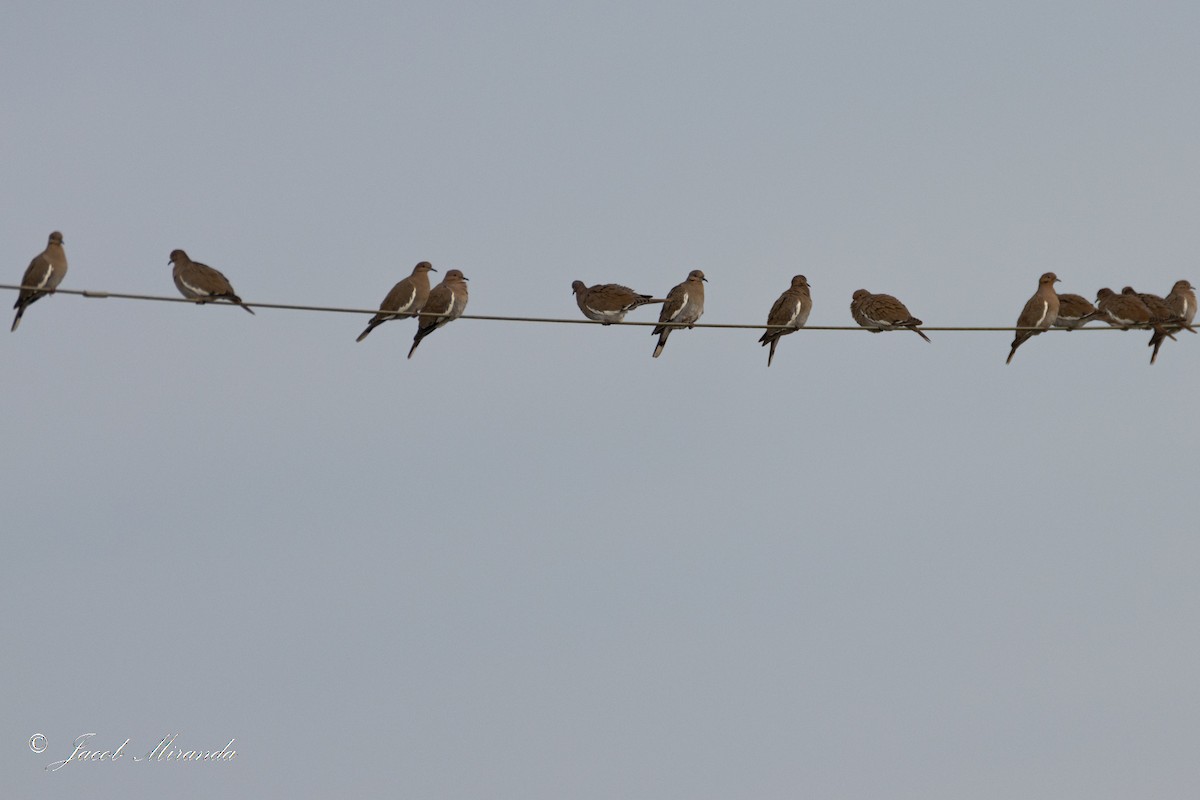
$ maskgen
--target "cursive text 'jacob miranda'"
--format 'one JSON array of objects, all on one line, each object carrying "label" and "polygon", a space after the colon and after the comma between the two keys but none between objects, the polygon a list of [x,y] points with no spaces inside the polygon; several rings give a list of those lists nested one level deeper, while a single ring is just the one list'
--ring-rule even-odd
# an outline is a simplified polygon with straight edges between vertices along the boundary
[{"label": "cursive text 'jacob miranda'", "polygon": [[[178,734],[172,734],[162,738],[153,748],[143,756],[130,756],[133,762],[166,762],[181,761],[204,762],[233,761],[237,756],[237,752],[232,746],[236,739],[231,739],[226,746],[219,751],[213,750],[183,749],[175,744]],[[131,740],[127,738],[114,750],[88,749],[91,744],[90,740],[96,733],[85,733],[75,739],[73,752],[65,759],[51,763],[44,768],[49,771],[56,771],[73,762],[115,762],[125,757],[125,750]]]}]

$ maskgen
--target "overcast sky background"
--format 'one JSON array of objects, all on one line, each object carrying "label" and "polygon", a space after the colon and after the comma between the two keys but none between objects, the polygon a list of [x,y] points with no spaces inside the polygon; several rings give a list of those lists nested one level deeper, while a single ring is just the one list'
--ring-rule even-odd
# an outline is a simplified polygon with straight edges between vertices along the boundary
[{"label": "overcast sky background", "polygon": [[[1148,333],[1056,333],[1032,339],[1006,367],[1010,333],[798,333],[783,339],[771,369],[753,331],[677,332],[657,361],[648,329],[459,322],[434,333],[407,362],[414,322],[388,323],[356,345],[365,317],[57,297],[32,305],[16,334],[0,333],[3,521],[0,776],[7,797],[870,798],[1188,798],[1200,783],[1200,550],[1194,517],[1200,338],[1182,335],[1149,367]],[[245,300],[373,307],[419,259],[470,277],[470,313],[575,317],[570,281],[620,282],[660,296],[697,267],[709,276],[706,322],[758,323],[797,272],[812,282],[812,325],[847,325],[853,289],[894,293],[930,325],[1011,325],[1046,269],[1074,293],[1127,284],[1164,295],[1179,277],[1200,283],[1199,5],[1092,2],[922,3],[8,3],[0,16],[0,258],[3,282],[15,284],[52,229],[63,230],[71,269],[62,288],[174,294],[167,254],[176,247],[225,272]],[[236,736],[234,764],[74,764],[47,774],[81,732],[140,756],[171,732],[185,748],[217,749]],[[26,742],[40,731],[49,749],[36,756]]]}]

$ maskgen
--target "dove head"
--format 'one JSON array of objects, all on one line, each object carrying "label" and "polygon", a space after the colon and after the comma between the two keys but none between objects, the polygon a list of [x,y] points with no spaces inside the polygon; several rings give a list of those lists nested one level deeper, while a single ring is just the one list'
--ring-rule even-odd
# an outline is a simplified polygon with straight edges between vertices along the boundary
[{"label": "dove head", "polygon": [[56,244],[60,245],[63,244],[63,234],[58,231],[53,231],[49,236],[48,240],[50,244]]},{"label": "dove head", "polygon": [[1172,291],[1189,291],[1193,289],[1193,288],[1189,281],[1185,280],[1178,280],[1174,285]]},{"label": "dove head", "polygon": [[583,282],[579,280],[575,280],[572,284],[572,290],[574,294],[578,294],[585,291],[587,288]]},{"label": "dove head", "polygon": [[1047,272],[1042,275],[1039,280],[1039,284],[1051,286],[1059,280],[1053,272]]},{"label": "dove head", "polygon": [[852,299],[856,301],[861,300],[869,296],[871,294],[865,289],[860,289],[853,292]]},{"label": "dove head", "polygon": [[1096,299],[1098,303],[1103,300],[1113,296],[1114,292],[1109,288],[1105,287],[1100,289],[1097,293]]},{"label": "dove head", "polygon": [[702,281],[706,282],[707,280],[704,274],[701,270],[692,270],[688,276],[688,281]]},{"label": "dove head", "polygon": [[797,275],[792,278],[791,284],[792,288],[809,288],[808,282],[805,276],[801,275]]},{"label": "dove head", "polygon": [[437,272],[437,270],[433,268],[429,261],[422,261],[415,266],[413,272],[414,274],[421,273],[427,273],[431,271]]},{"label": "dove head", "polygon": [[451,269],[445,273],[445,281],[450,282],[468,281],[468,280],[459,269]]},{"label": "dove head", "polygon": [[169,263],[173,264],[180,263],[184,263],[189,260],[187,255],[182,249],[176,249],[171,252],[169,259]]},{"label": "dove head", "polygon": [[1127,286],[1122,288],[1121,294],[1128,296],[1136,296],[1137,292],[1131,286]]}]

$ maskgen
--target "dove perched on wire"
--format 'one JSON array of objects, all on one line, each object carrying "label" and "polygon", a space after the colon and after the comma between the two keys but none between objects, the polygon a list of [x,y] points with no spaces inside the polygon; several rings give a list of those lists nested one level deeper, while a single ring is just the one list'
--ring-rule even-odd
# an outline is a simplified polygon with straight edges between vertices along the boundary
[{"label": "dove perched on wire", "polygon": [[860,289],[853,292],[850,308],[852,316],[858,324],[874,333],[897,330],[910,329],[927,342],[931,340],[918,328],[924,323],[912,315],[903,303],[893,296],[886,294],[874,294],[864,289]]},{"label": "dove perched on wire", "polygon": [[781,337],[794,332],[805,325],[811,311],[812,303],[809,284],[805,276],[797,275],[792,278],[790,287],[782,293],[772,306],[768,315],[767,325],[784,327],[768,328],[758,341],[764,346],[769,344],[768,367],[771,365],[777,344]]},{"label": "dove perched on wire", "polygon": [[458,318],[464,313],[468,299],[467,279],[459,269],[452,269],[447,271],[442,281],[432,289],[419,318],[418,328],[408,355],[410,359],[420,343],[424,338],[439,328]]},{"label": "dove perched on wire", "polygon": [[182,295],[198,304],[222,300],[238,305],[249,313],[254,314],[253,310],[244,304],[240,297],[235,293],[228,279],[220,271],[201,263],[192,261],[182,249],[175,249],[170,255],[169,263],[174,265],[172,273],[175,284]]},{"label": "dove perched on wire", "polygon": [[1081,327],[1092,321],[1103,321],[1104,315],[1096,309],[1094,305],[1085,298],[1077,294],[1065,293],[1058,293],[1059,305],[1059,310],[1053,326],[1069,330]]},{"label": "dove perched on wire", "polygon": [[1047,272],[1040,277],[1037,290],[1025,305],[1016,323],[1017,328],[1031,328],[1036,330],[1017,330],[1006,363],[1010,363],[1018,347],[1030,338],[1053,326],[1057,319],[1060,307],[1060,301],[1053,284],[1060,281],[1053,272]]},{"label": "dove perched on wire", "polygon": [[577,280],[572,283],[572,288],[578,307],[587,318],[606,325],[622,322],[628,312],[643,305],[664,303],[665,299],[656,299],[646,294],[640,294],[625,286],[618,284],[599,284],[588,287],[581,281]]},{"label": "dove perched on wire", "polygon": [[367,337],[374,328],[386,321],[409,318],[417,315],[424,307],[430,294],[430,286],[429,271],[436,271],[428,261],[421,261],[414,267],[411,274],[394,285],[381,304],[379,313],[372,317],[364,331],[355,340],[360,342]]},{"label": "dove perched on wire", "polygon": [[10,331],[16,330],[27,307],[42,297],[55,291],[67,272],[67,261],[63,247],[63,236],[61,232],[55,231],[49,235],[46,248],[31,260],[21,280],[21,288],[14,306],[16,314]]},{"label": "dove perched on wire", "polygon": [[702,270],[692,270],[684,282],[677,285],[668,293],[659,317],[659,324],[653,328],[652,335],[658,335],[659,339],[652,356],[657,358],[663,350],[674,325],[665,325],[661,323],[675,323],[692,327],[703,313],[704,308],[705,292],[703,284],[707,280]]}]

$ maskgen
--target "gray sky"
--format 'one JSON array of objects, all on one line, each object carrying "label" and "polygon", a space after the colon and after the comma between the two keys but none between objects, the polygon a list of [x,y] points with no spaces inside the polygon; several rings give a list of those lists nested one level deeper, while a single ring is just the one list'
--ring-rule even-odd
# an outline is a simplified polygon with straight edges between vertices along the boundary
[{"label": "gray sky", "polygon": [[[387,323],[358,345],[361,317],[54,297],[31,306],[16,334],[3,333],[3,513],[0,781],[10,797],[865,798],[1191,798],[1197,785],[1200,588],[1194,504],[1199,338],[1169,343],[1152,369],[1144,333],[1056,333],[1028,341],[1006,368],[1010,334],[799,333],[783,339],[771,369],[753,331],[682,331],[656,361],[647,329],[453,322],[405,361],[414,323]],[[246,300],[372,306],[420,259],[466,272],[472,313],[576,316],[570,281],[619,282],[660,295],[697,267],[709,276],[706,322],[758,323],[795,273],[813,284],[812,325],[846,324],[853,289],[893,292],[930,325],[1011,325],[1046,269],[1082,295],[1128,283],[1156,293],[1199,273],[1196,3],[327,4],[10,3],[0,17],[2,280],[13,284],[52,229],[63,230],[71,269],[63,288],[174,294],[167,257],[174,247],[224,271]],[[217,749],[236,736],[234,764],[74,764],[46,773],[81,732],[140,756],[171,732],[185,748]]]}]

